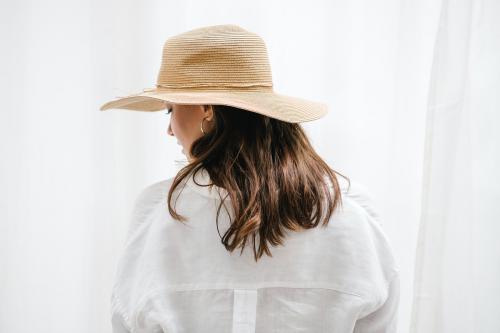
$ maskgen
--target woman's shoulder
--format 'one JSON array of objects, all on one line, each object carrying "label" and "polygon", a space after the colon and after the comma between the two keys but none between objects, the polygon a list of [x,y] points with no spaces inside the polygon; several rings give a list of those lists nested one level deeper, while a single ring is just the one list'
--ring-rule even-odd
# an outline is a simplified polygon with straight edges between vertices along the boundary
[{"label": "woman's shoulder", "polygon": [[355,180],[350,179],[348,181],[342,177],[338,177],[338,180],[341,194],[341,198],[343,202],[347,201],[351,204],[357,206],[379,224],[382,225],[380,218],[380,214],[378,208],[378,204],[374,198],[373,194],[366,186],[359,182]]},{"label": "woman's shoulder", "polygon": [[161,180],[150,184],[142,188],[139,193],[136,197],[134,204],[134,214],[140,214],[146,212],[168,193],[169,190],[173,181],[174,177],[172,177],[167,179]]},{"label": "woman's shoulder", "polygon": [[174,177],[170,177],[170,178],[154,182],[142,188],[136,198],[136,203],[147,203],[156,199],[162,194],[167,193],[172,183],[173,183]]},{"label": "woman's shoulder", "polygon": [[145,224],[148,217],[156,206],[163,200],[165,200],[175,177],[170,177],[170,178],[154,182],[142,188],[136,196],[132,206],[130,217],[130,222],[128,228],[126,240],[130,240],[131,237],[140,226]]},{"label": "woman's shoulder", "polygon": [[343,179],[339,179],[339,183],[341,195],[341,204],[339,207],[339,213],[346,222],[344,226],[362,229],[372,237],[377,238],[382,242],[388,243],[388,239],[383,228],[383,218],[379,212],[379,204],[372,193],[364,184],[352,179],[348,182]]},{"label": "woman's shoulder", "polygon": [[395,253],[392,244],[383,226],[383,218],[379,213],[378,204],[372,193],[366,186],[359,182],[351,180],[350,183],[342,179],[339,183],[342,196],[342,204],[337,215],[332,216],[332,233],[338,232],[339,228],[344,230],[344,234],[348,235],[351,244],[357,247],[357,252],[363,252],[369,257],[373,259],[366,262],[377,263],[378,267],[371,267],[374,276],[377,275],[387,284],[399,271],[399,266],[396,260]]}]

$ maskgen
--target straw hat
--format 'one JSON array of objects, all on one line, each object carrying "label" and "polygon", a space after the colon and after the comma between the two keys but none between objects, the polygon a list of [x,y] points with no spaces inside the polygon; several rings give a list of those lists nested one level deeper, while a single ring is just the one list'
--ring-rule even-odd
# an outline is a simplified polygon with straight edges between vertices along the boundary
[{"label": "straw hat", "polygon": [[142,111],[158,111],[166,108],[166,102],[177,104],[212,105],[224,105],[236,107],[292,123],[306,122],[320,118],[328,112],[326,104],[280,94],[273,91],[272,75],[265,44],[261,37],[236,25],[216,25],[191,30],[167,39],[163,47],[162,61],[155,88],[145,88],[142,92],[115,99],[102,105],[100,110],[115,109],[124,109]]}]

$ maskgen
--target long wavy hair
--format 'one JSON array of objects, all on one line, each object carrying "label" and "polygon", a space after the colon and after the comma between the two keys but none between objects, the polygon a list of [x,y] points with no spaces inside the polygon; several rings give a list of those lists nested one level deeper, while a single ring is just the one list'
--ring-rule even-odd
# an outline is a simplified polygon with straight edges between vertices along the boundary
[{"label": "long wavy hair", "polygon": [[[223,188],[229,196],[234,215],[229,228],[221,238],[222,243],[228,251],[232,252],[239,247],[242,253],[248,240],[252,239],[255,262],[265,253],[272,258],[270,246],[283,245],[286,229],[296,231],[313,228],[323,221],[322,225],[326,226],[338,205],[342,205],[341,192],[336,173],[350,182],[348,178],[330,168],[327,164],[315,151],[300,124],[286,122],[230,106],[212,105],[214,113],[214,129],[198,139],[192,144],[190,153],[192,160],[177,173],[168,194],[168,211],[174,219],[183,222],[187,219],[175,211],[171,204],[172,195],[177,186],[187,177],[203,168],[209,173],[211,184]],[[222,198],[217,211],[216,222],[218,228],[221,206],[229,213],[224,203],[226,198]]]}]

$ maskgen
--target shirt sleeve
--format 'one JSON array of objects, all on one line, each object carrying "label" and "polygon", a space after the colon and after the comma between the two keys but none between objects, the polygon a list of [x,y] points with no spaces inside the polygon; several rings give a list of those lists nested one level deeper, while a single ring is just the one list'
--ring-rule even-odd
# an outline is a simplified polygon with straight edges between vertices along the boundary
[{"label": "shirt sleeve", "polygon": [[113,292],[110,299],[111,303],[111,321],[112,333],[131,333],[132,330],[127,322],[125,313],[122,305],[120,301]]},{"label": "shirt sleeve", "polygon": [[397,330],[398,310],[400,294],[400,282],[399,273],[396,273],[391,279],[389,284],[387,297],[383,304],[373,312],[364,317],[358,319],[355,324],[353,333],[395,333]]},{"label": "shirt sleeve", "polygon": [[[173,178],[154,183],[142,189],[134,201],[129,217],[128,229],[126,234],[124,249],[133,237],[146,222],[148,217],[155,206],[161,200],[166,200],[166,193],[168,193],[169,186]],[[126,308],[121,303],[113,288],[110,299],[111,309],[111,319],[112,333],[131,333],[130,323],[128,321]],[[120,276],[122,269],[127,266],[129,257],[122,252],[115,270],[114,283],[114,288],[121,282],[116,280]]]},{"label": "shirt sleeve", "polygon": [[131,333],[131,332],[127,326],[125,324],[123,320],[118,314],[114,314],[111,319],[112,333]]}]

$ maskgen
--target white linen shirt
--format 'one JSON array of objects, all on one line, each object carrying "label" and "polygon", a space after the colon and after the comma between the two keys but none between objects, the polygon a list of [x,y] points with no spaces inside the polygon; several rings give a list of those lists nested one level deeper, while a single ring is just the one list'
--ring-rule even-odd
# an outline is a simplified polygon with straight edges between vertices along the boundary
[{"label": "white linen shirt", "polygon": [[[215,221],[216,211],[220,202],[219,190],[223,198],[226,190],[215,186],[211,188],[197,185],[191,176],[177,187],[172,198],[177,212],[189,219],[185,224],[173,219],[168,212],[167,195],[174,177],[147,186],[136,199],[125,244],[117,266],[111,297],[111,321],[113,333],[187,333],[304,332],[355,333],[395,332],[399,299],[399,270],[390,244],[380,225],[373,203],[364,188],[352,181],[349,190],[344,179],[338,176],[342,191],[342,203],[333,214],[327,227],[318,227],[299,232],[289,232],[283,246],[271,247],[272,258],[265,255],[255,262],[249,241],[240,257],[240,248],[230,253],[222,245]],[[229,218],[223,207],[219,217],[219,231],[222,236],[229,225]],[[196,183],[207,184],[211,181],[206,169],[196,175]]]}]

